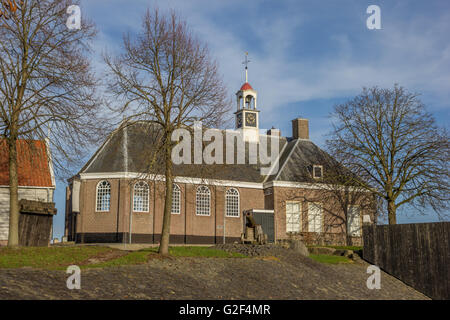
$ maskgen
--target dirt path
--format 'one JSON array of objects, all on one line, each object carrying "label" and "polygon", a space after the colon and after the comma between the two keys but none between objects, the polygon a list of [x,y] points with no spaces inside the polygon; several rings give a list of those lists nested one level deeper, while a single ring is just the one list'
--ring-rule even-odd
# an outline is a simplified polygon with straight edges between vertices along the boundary
[{"label": "dirt path", "polygon": [[67,274],[63,271],[38,270],[29,268],[15,269],[0,269],[0,299],[426,299],[428,298],[400,281],[382,272],[380,290],[368,290],[365,283],[369,275],[366,272],[367,264],[324,265],[286,249],[276,253],[276,257],[234,258],[225,259],[213,258],[178,258],[152,259],[147,264],[103,269],[93,269],[81,270],[81,290],[69,290],[66,286]]}]

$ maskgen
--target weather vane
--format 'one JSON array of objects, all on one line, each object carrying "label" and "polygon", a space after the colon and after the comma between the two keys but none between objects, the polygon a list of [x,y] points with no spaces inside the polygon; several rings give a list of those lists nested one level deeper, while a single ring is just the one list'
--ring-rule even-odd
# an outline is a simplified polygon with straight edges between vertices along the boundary
[{"label": "weather vane", "polygon": [[245,82],[248,82],[248,63],[252,61],[248,60],[248,52],[245,52],[245,60],[246,61],[242,62],[245,66]]}]

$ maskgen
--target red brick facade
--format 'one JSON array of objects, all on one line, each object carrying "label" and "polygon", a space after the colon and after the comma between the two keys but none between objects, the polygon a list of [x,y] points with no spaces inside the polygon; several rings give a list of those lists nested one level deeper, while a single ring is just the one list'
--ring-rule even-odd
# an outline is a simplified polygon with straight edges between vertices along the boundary
[{"label": "red brick facade", "polygon": [[[234,185],[229,187],[221,185],[208,185],[211,195],[209,216],[201,216],[196,214],[196,191],[199,185],[188,183],[177,183],[181,191],[180,202],[181,207],[180,214],[171,214],[171,243],[223,243],[224,233],[224,217],[225,223],[226,242],[238,241],[243,231],[243,211],[251,209],[270,209],[274,211],[275,242],[291,238],[299,238],[310,244],[346,244],[346,229],[343,217],[343,211],[339,210],[338,206],[327,198],[327,202],[321,203],[321,198],[325,198],[324,191],[307,188],[270,186],[255,188],[244,186]],[[129,242],[131,195],[133,179],[106,179],[111,184],[110,209],[106,212],[96,212],[96,190],[98,183],[104,179],[86,179],[81,181],[80,198],[80,213],[72,213],[70,209],[71,194],[71,188],[67,188],[66,230],[65,234],[72,240],[79,242]],[[133,212],[131,230],[131,241],[135,243],[158,243],[161,235],[164,204],[164,181],[147,181],[149,188],[149,212]],[[286,233],[286,201],[292,201],[301,203],[301,217],[300,232],[292,233]],[[323,204],[323,224],[322,233],[308,232],[308,203],[313,201]],[[225,191],[231,187],[237,189],[239,193],[239,217],[225,217]],[[371,214],[365,205],[361,203],[360,226],[363,214]],[[361,244],[361,237],[352,237],[352,244]]]}]

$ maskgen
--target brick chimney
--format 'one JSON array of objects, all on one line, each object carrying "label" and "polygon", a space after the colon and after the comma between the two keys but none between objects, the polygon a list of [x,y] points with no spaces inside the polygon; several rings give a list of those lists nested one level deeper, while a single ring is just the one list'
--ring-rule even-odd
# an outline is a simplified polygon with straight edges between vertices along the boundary
[{"label": "brick chimney", "polygon": [[267,135],[276,136],[280,137],[281,136],[281,132],[280,130],[273,127],[271,129],[267,130]]},{"label": "brick chimney", "polygon": [[308,119],[298,118],[293,120],[292,121],[292,126],[293,138],[296,139],[305,139],[309,140],[309,128]]}]

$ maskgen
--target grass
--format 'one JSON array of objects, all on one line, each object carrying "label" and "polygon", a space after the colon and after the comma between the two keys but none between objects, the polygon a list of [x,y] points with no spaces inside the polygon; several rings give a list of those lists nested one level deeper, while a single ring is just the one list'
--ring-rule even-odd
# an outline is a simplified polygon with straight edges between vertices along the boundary
[{"label": "grass", "polygon": [[317,254],[310,254],[309,257],[314,260],[321,263],[332,264],[350,263],[354,262],[352,260],[346,257],[340,256],[331,255]]},{"label": "grass", "polygon": [[[169,247],[169,254],[174,257],[194,257],[217,258],[232,258],[245,257],[247,256],[237,253],[233,253],[227,252],[223,250],[213,248],[206,246],[177,246],[175,247]],[[158,252],[158,248],[151,248],[147,249],[140,250],[143,251],[148,251],[156,253]]]},{"label": "grass", "polygon": [[[70,247],[42,247],[0,248],[0,268],[16,268],[27,267],[47,269],[65,269],[70,265],[78,265],[82,268],[98,268],[141,264],[147,262],[150,256],[157,253],[158,248],[149,248],[137,251],[129,252],[121,252],[116,249],[103,246],[72,246]],[[221,250],[207,247],[193,246],[178,246],[169,248],[170,255],[174,257],[194,257],[217,258],[229,258],[246,257],[238,253],[231,253]],[[89,259],[100,259],[100,262],[90,262]],[[111,258],[101,261],[106,255],[111,255]]]},{"label": "grass", "polygon": [[223,250],[207,247],[193,246],[192,247],[186,246],[181,246],[177,247],[173,247],[169,248],[170,255],[181,257],[199,257],[222,258],[239,258],[246,257],[245,255],[238,253],[233,253],[227,252]]},{"label": "grass", "polygon": [[75,265],[80,264],[90,258],[113,251],[111,248],[96,246],[75,246],[73,247],[42,247],[0,248],[0,268],[14,268],[27,267],[53,269],[60,269],[73,264]]},{"label": "grass", "polygon": [[150,251],[135,251],[124,255],[120,257],[114,258],[110,260],[98,263],[90,264],[82,266],[80,268],[93,268],[114,267],[128,265],[134,265],[143,264],[147,262],[149,258],[149,255],[153,253]]},{"label": "grass", "polygon": [[341,250],[347,250],[358,251],[363,250],[363,247],[361,246],[340,246],[324,245],[322,246],[318,245],[314,245],[312,246],[306,246],[309,247],[327,247],[336,249]]}]

